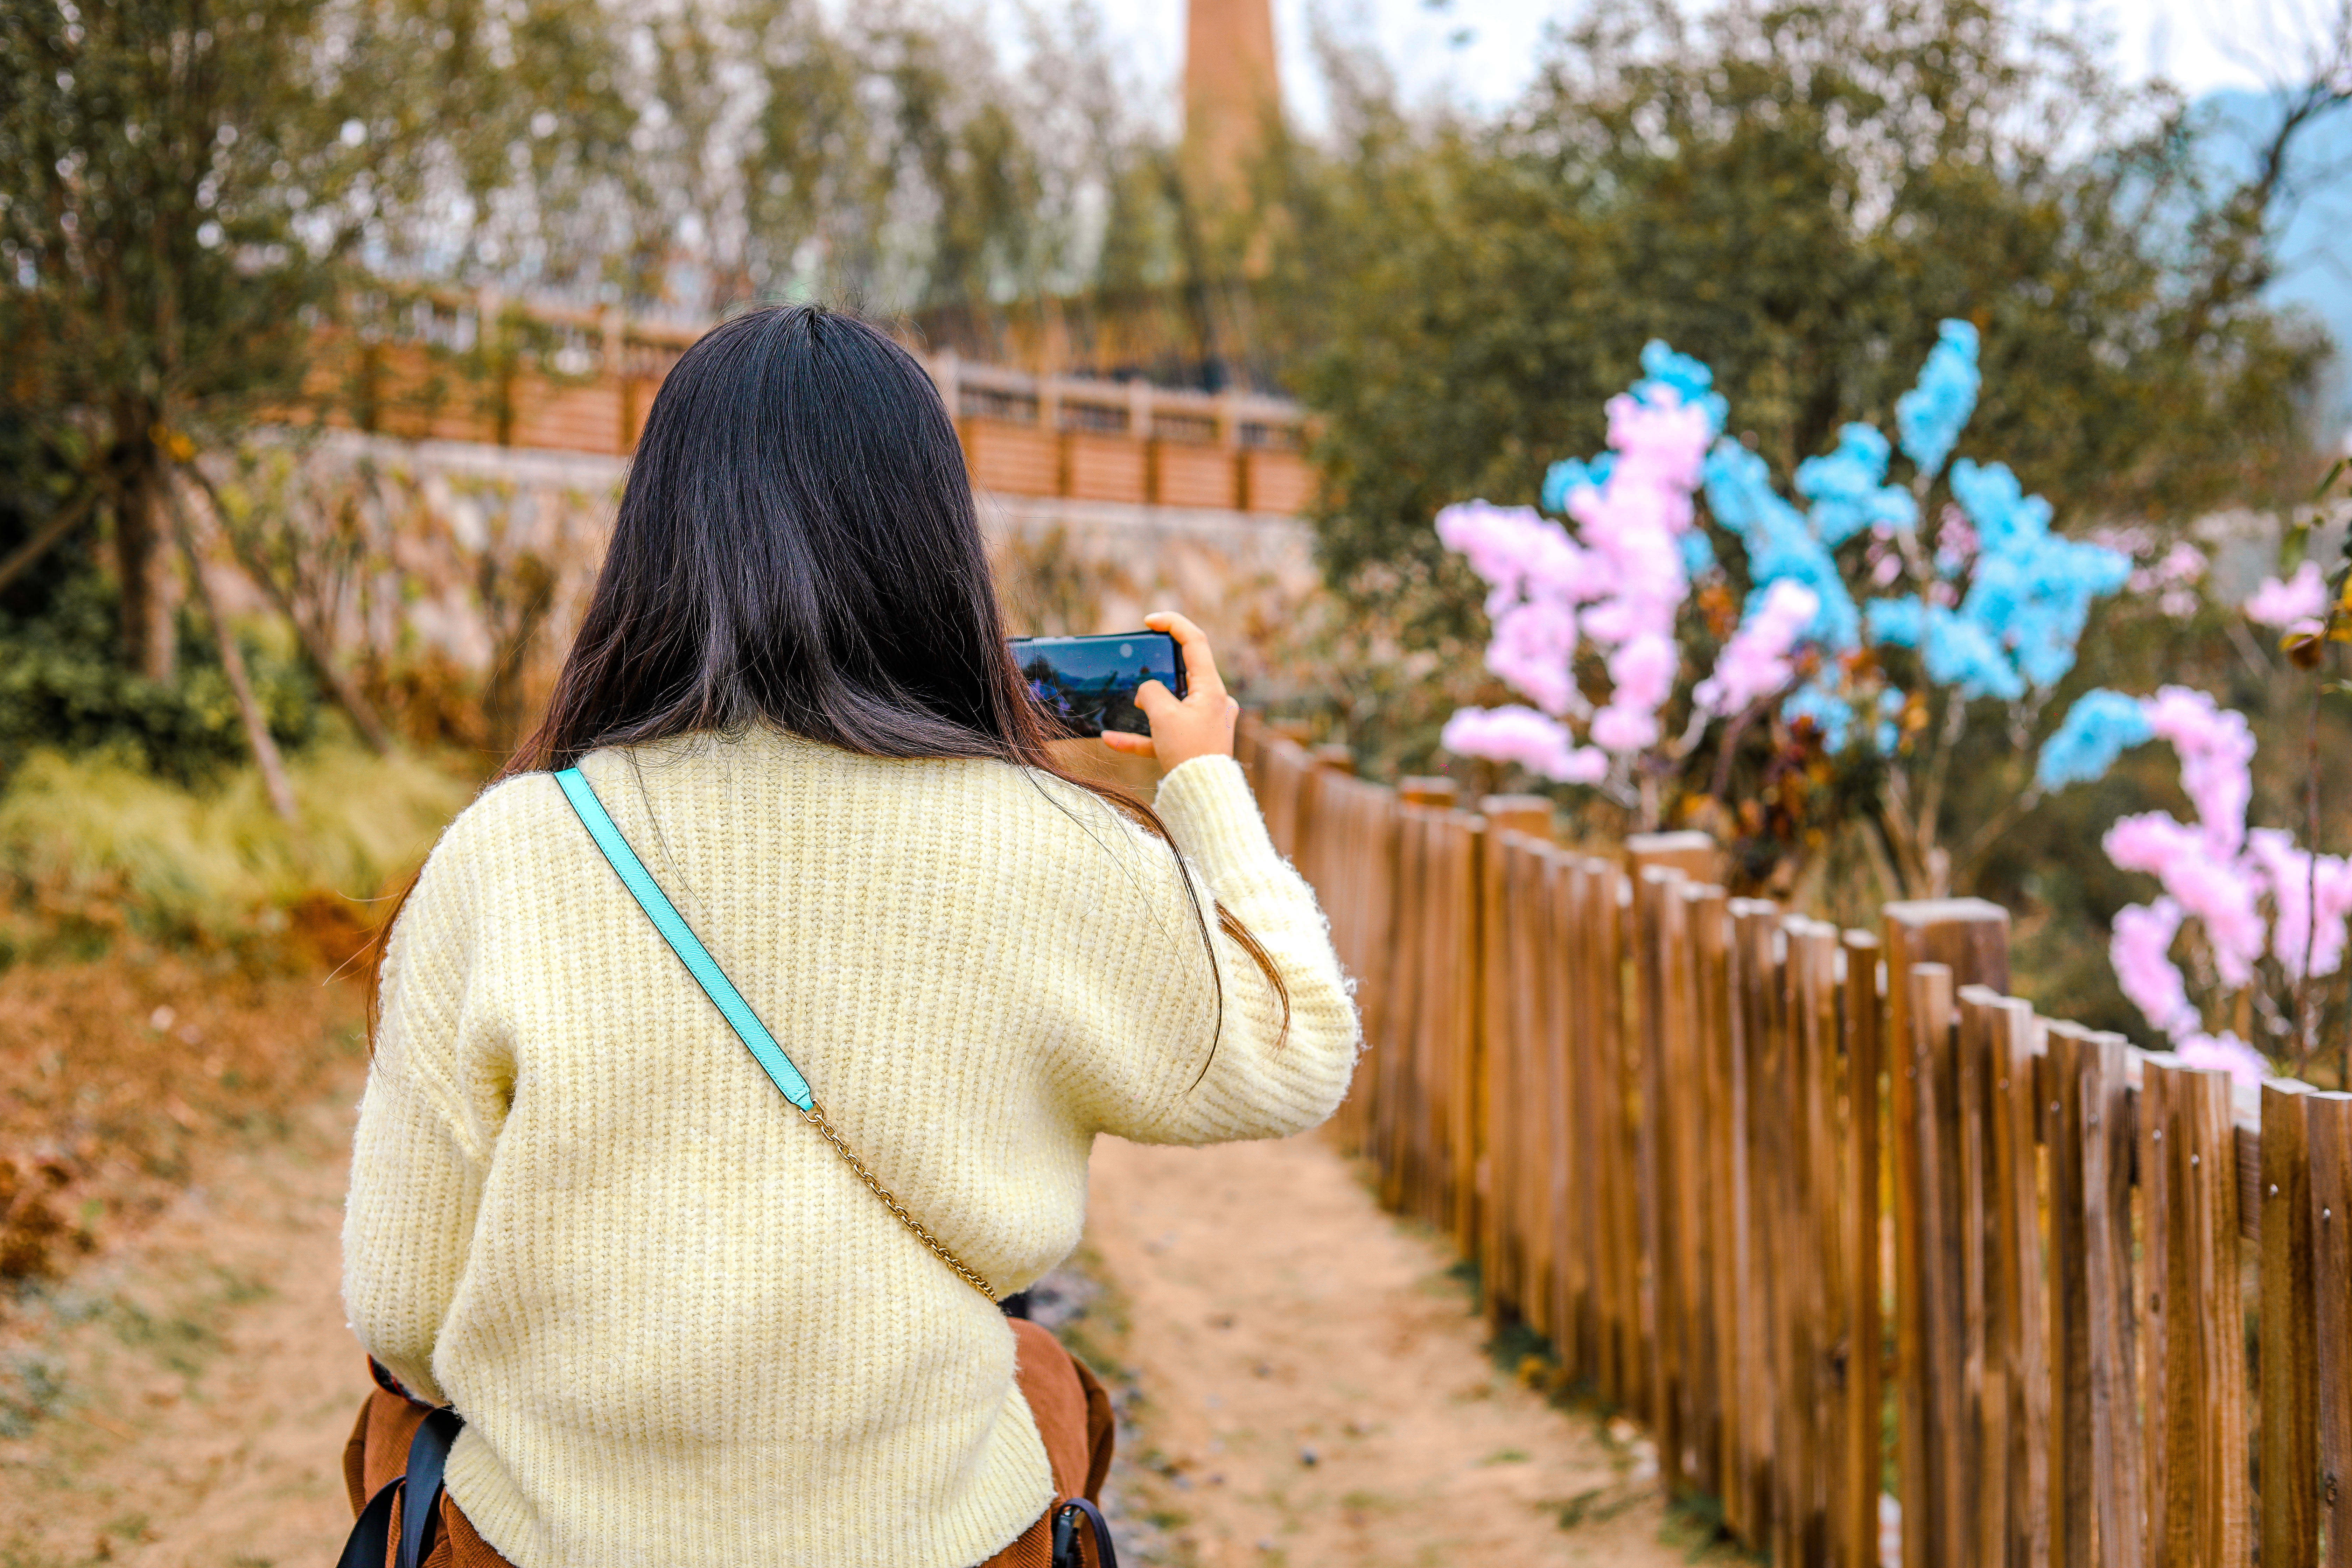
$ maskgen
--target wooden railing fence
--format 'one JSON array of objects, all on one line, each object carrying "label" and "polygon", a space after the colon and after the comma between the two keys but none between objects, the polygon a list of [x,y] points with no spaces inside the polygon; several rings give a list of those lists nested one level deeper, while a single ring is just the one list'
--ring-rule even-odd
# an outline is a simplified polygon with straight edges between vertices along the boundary
[{"label": "wooden railing fence", "polygon": [[1337,1128],[1375,1167],[1384,1204],[1439,1227],[1479,1264],[1486,1311],[1547,1336],[1565,1374],[1646,1422],[1670,1489],[1713,1496],[1736,1537],[1782,1564],[1872,1564],[1898,1529],[1903,1568],[2110,1564],[2128,1568],[2347,1568],[2352,1555],[2352,1097],[2277,1081],[2254,1089],[2051,1017],[2008,995],[2007,915],[1969,900],[1888,905],[1880,932],[1843,931],[1715,886],[1715,848],[1700,835],[1648,835],[1601,855],[1556,844],[1543,801],[1494,796],[1465,811],[1444,779],[1378,785],[1252,720],[1240,748],[1277,844],[1318,889],[1358,994],[1370,1047]]},{"label": "wooden railing fence", "polygon": [[[409,439],[436,439],[620,456],[632,452],[663,378],[705,327],[499,297],[425,291],[359,301],[365,330],[324,332],[308,381],[308,402],[329,424]],[[1294,403],[1235,389],[1215,394],[1149,383],[1025,374],[910,345],[938,385],[957,428],[974,483],[1003,495],[1291,515],[1304,508],[1312,488],[1304,412]]]}]

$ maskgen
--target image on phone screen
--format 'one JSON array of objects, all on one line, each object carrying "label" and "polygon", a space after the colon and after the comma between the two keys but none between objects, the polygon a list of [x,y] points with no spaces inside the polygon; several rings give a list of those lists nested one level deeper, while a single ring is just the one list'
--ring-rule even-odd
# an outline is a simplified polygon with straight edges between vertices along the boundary
[{"label": "image on phone screen", "polygon": [[1144,681],[1157,679],[1181,698],[1185,694],[1181,657],[1173,638],[1166,634],[1142,631],[1094,637],[1050,637],[1011,639],[1015,659],[1029,692],[1055,732],[1066,736],[1096,736],[1107,730],[1148,734],[1149,722],[1133,700]]}]

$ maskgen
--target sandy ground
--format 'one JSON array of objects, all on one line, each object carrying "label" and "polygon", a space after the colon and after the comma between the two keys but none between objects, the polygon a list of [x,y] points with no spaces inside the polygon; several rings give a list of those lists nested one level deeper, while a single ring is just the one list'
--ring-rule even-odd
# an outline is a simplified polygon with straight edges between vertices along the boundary
[{"label": "sandy ground", "polygon": [[1686,1545],[1668,1545],[1646,1444],[1612,1439],[1591,1416],[1562,1412],[1489,1364],[1466,1288],[1448,1272],[1449,1253],[1380,1212],[1357,1173],[1318,1137],[1202,1150],[1150,1149],[1106,1139],[1094,1154],[1089,1239],[1125,1331],[1110,1342],[1139,1393],[1140,1450],[1113,1484],[1149,1493],[1144,1509],[1122,1495],[1122,1511],[1157,1514],[1171,1539],[1153,1555],[1205,1568],[1280,1564],[1377,1568],[1607,1563],[1640,1568],[1685,1562]]},{"label": "sandy ground", "polygon": [[23,1303],[0,1347],[6,1398],[0,1402],[0,1566],[47,1568],[108,1561],[163,1568],[241,1568],[333,1563],[351,1521],[340,1473],[341,1449],[367,1385],[364,1361],[343,1324],[337,1291],[344,1149],[353,1094],[297,1119],[285,1140],[227,1152],[210,1163],[208,1176],[127,1247],[99,1258],[61,1289]]},{"label": "sandy ground", "polygon": [[[1087,1353],[1113,1362],[1129,1431],[1113,1486],[1139,1561],[1181,1565],[1664,1564],[1685,1560],[1645,1481],[1641,1445],[1612,1442],[1590,1417],[1557,1411],[1488,1365],[1465,1289],[1447,1275],[1444,1251],[1379,1213],[1345,1161],[1313,1139],[1191,1152],[1106,1142],[1096,1155],[1087,1313],[1071,1333]],[[249,1568],[331,1563],[348,1526],[339,1454],[366,1383],[336,1302],[337,1241],[348,1098],[296,1119],[288,1138],[229,1153],[135,1243],[93,1259],[67,1284],[20,1301],[0,1340],[0,1568],[54,1568],[106,1561],[165,1568]]]}]

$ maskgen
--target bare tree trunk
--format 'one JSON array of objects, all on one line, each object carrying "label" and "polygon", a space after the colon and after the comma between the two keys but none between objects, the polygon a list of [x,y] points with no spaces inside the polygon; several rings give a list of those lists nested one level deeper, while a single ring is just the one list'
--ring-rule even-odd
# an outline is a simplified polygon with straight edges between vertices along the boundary
[{"label": "bare tree trunk", "polygon": [[121,654],[126,665],[152,679],[169,682],[176,672],[176,641],[168,553],[167,480],[145,426],[126,431],[124,422],[138,420],[134,409],[118,419],[119,453],[114,489],[113,551],[119,587]]},{"label": "bare tree trunk", "polygon": [[382,718],[337,658],[326,631],[299,613],[289,591],[230,524],[224,503],[211,481],[193,461],[183,466],[205,496],[215,518],[248,577],[259,586],[293,627],[304,651],[324,685],[352,721],[370,749],[381,755],[391,752],[394,742]]},{"label": "bare tree trunk", "polygon": [[240,651],[213,592],[203,563],[196,550],[184,510],[170,497],[173,531],[205,614],[214,631],[222,663],[236,699],[247,740],[274,811],[289,825],[297,820],[296,805],[281,757],[269,732]]}]

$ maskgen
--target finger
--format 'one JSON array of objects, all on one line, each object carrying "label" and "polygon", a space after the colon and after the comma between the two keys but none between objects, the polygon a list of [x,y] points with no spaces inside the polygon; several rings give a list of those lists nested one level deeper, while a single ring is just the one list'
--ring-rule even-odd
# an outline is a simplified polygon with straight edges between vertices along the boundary
[{"label": "finger", "polygon": [[1135,734],[1126,731],[1106,730],[1099,737],[1106,746],[1114,751],[1131,755],[1150,756],[1155,754],[1154,742],[1150,736]]},{"label": "finger", "polygon": [[1162,611],[1146,616],[1146,626],[1171,636],[1182,652],[1189,698],[1205,691],[1222,694],[1224,689],[1207,636],[1187,617],[1178,613]]},{"label": "finger", "polygon": [[1135,705],[1150,720],[1157,721],[1164,715],[1170,715],[1181,710],[1182,705],[1167,686],[1156,679],[1144,681],[1137,689],[1134,700]]}]

